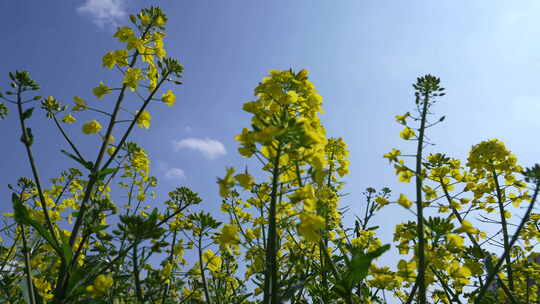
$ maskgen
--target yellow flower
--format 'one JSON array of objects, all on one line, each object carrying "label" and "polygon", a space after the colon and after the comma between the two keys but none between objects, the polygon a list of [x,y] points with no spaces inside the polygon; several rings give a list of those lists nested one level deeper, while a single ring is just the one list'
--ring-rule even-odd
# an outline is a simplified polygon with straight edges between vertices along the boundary
[{"label": "yellow flower", "polygon": [[112,90],[102,82],[100,82],[99,86],[93,89],[93,94],[99,99],[103,99],[104,95],[112,93]]},{"label": "yellow flower", "polygon": [[33,277],[33,281],[34,285],[37,290],[39,295],[45,300],[49,300],[53,298],[53,294],[51,293],[52,289],[52,285],[49,282],[42,278],[37,277]]},{"label": "yellow flower", "polygon": [[136,48],[141,54],[143,50],[144,52],[144,42],[140,39],[134,36],[131,36],[127,41],[127,49],[130,50]]},{"label": "yellow flower", "polygon": [[466,266],[462,266],[456,261],[452,261],[452,262],[449,267],[448,271],[450,275],[455,281],[457,283],[461,285],[464,285],[469,283],[468,276],[469,278],[472,274],[471,270]]},{"label": "yellow flower", "polygon": [[114,57],[115,61],[118,66],[127,66],[128,64],[128,51],[124,49],[122,49],[114,51]]},{"label": "yellow flower", "polygon": [[[115,142],[116,139],[115,138],[113,135],[110,135],[106,141],[107,141],[107,144],[111,144]],[[105,139],[103,136],[103,140],[105,141]]]},{"label": "yellow flower", "polygon": [[138,82],[144,80],[144,77],[140,68],[128,68],[124,76],[124,78],[123,83],[133,91],[135,91],[136,90],[138,86]]},{"label": "yellow flower", "polygon": [[218,182],[219,188],[220,196],[224,197],[224,198],[228,196],[229,192],[229,188],[233,187],[234,185],[234,180],[232,175],[234,172],[234,168],[231,167],[226,169],[226,176],[222,179],[218,179],[217,184]]},{"label": "yellow flower", "polygon": [[127,58],[128,54],[127,50],[121,49],[123,50],[119,50],[111,51],[105,54],[102,59],[102,65],[107,68],[111,69],[115,66],[113,65],[123,66],[127,66],[128,62],[127,63]]},{"label": "yellow flower", "polygon": [[146,26],[150,24],[151,20],[151,17],[147,15],[141,13],[140,15],[139,13],[139,17],[141,21],[141,24]]},{"label": "yellow flower", "polygon": [[117,149],[113,146],[111,146],[107,148],[107,153],[112,156],[116,150]]},{"label": "yellow flower", "polygon": [[403,194],[400,194],[400,195],[397,202],[404,207],[408,209],[412,207],[413,202],[407,198],[407,196]]},{"label": "yellow flower", "polygon": [[404,260],[400,260],[397,267],[398,269],[398,275],[402,277],[403,277],[404,280],[410,281],[414,280],[416,276],[415,273],[416,268],[416,264],[414,261],[408,262]]},{"label": "yellow flower", "polygon": [[492,170],[505,172],[505,174],[522,171],[521,169],[517,164],[517,158],[507,149],[502,141],[495,139],[481,142],[480,144],[473,146],[469,154],[467,165],[470,168],[475,171],[487,170],[490,173]]},{"label": "yellow flower", "polygon": [[415,136],[415,132],[411,129],[407,127],[400,132],[400,137],[406,140],[407,140]]},{"label": "yellow flower", "polygon": [[239,174],[235,176],[235,178],[245,190],[250,190],[253,184],[254,184],[254,180],[252,176],[251,175],[247,173],[242,173],[244,174]]},{"label": "yellow flower", "polygon": [[463,220],[461,224],[461,227],[456,230],[456,232],[461,233],[468,233],[473,234],[478,232],[478,230],[472,226],[472,225],[469,221],[465,220]]},{"label": "yellow flower", "polygon": [[318,215],[310,213],[304,213],[300,215],[300,223],[298,227],[299,234],[303,236],[307,240],[311,242],[316,242],[320,240],[321,236],[319,232],[320,229],[324,228],[325,222],[324,218]]},{"label": "yellow flower", "polygon": [[303,69],[299,71],[297,75],[298,75],[299,78],[304,79],[302,78],[307,78],[308,74],[308,71],[305,69]]},{"label": "yellow flower", "polygon": [[204,263],[206,263],[206,267],[210,270],[214,272],[219,271],[221,268],[222,262],[221,257],[217,256],[211,249],[209,249],[203,253],[202,258]]},{"label": "yellow flower", "polygon": [[249,240],[252,240],[258,237],[259,235],[259,230],[249,229],[249,228],[245,230],[246,236]]},{"label": "yellow flower", "polygon": [[118,38],[120,42],[127,42],[134,34],[131,28],[126,26],[125,27],[119,28],[113,37]]},{"label": "yellow flower", "polygon": [[406,123],[406,118],[410,116],[410,113],[408,112],[403,115],[396,115],[395,118],[399,123],[405,125]]},{"label": "yellow flower", "polygon": [[76,118],[70,114],[66,114],[62,120],[62,122],[69,124],[70,124],[76,121]]},{"label": "yellow flower", "polygon": [[151,116],[149,112],[145,110],[143,110],[140,114],[136,121],[137,125],[141,128],[148,129],[150,126]]},{"label": "yellow flower", "polygon": [[398,160],[398,156],[402,155],[401,154],[400,150],[395,149],[391,149],[393,150],[383,155],[383,157],[388,159],[390,162],[395,161],[397,162]]},{"label": "yellow flower", "polygon": [[456,234],[451,233],[447,235],[447,240],[449,245],[454,248],[462,248],[463,246],[463,242],[464,242],[462,237]]},{"label": "yellow flower", "polygon": [[287,95],[286,100],[288,104],[292,104],[297,102],[299,97],[297,93],[294,91],[291,90],[287,92]]},{"label": "yellow flower", "polygon": [[230,251],[230,246],[233,245],[238,245],[240,241],[240,239],[238,235],[238,228],[236,225],[228,224],[227,224],[222,227],[221,232],[218,236],[217,239],[217,243],[219,243],[220,247],[221,250],[225,250]]},{"label": "yellow flower", "polygon": [[82,129],[83,133],[87,134],[91,134],[96,133],[100,131],[102,127],[99,122],[95,121],[97,120],[92,120],[83,125]]},{"label": "yellow flower", "polygon": [[176,97],[173,92],[172,90],[168,90],[165,94],[162,95],[162,98],[161,98],[164,103],[169,106],[173,106],[176,99]]},{"label": "yellow flower", "polygon": [[381,207],[384,206],[390,202],[385,198],[380,196],[379,196],[375,198],[375,202],[381,206]]},{"label": "yellow flower", "polygon": [[93,285],[90,285],[86,287],[86,291],[90,293],[93,298],[97,298],[102,297],[106,295],[113,284],[113,278],[102,274],[97,276],[95,280]]},{"label": "yellow flower", "polygon": [[166,22],[165,18],[161,17],[163,16],[158,16],[155,21],[155,24],[158,26],[164,25]]},{"label": "yellow flower", "polygon": [[314,200],[315,198],[315,191],[312,185],[308,184],[302,187],[297,189],[294,193],[288,196],[292,204],[299,202],[303,200]]},{"label": "yellow flower", "polygon": [[416,175],[415,174],[413,171],[407,170],[406,171],[402,171],[400,175],[399,176],[399,180],[400,182],[404,182],[409,183],[412,177]]},{"label": "yellow flower", "polygon": [[266,143],[270,142],[276,137],[281,135],[286,132],[286,130],[273,126],[268,126],[263,128],[260,132],[256,133],[254,137],[256,141],[263,142],[261,143]]},{"label": "yellow flower", "polygon": [[73,99],[75,102],[75,106],[72,107],[72,110],[75,111],[82,111],[87,109],[88,107],[86,103],[82,98],[78,96],[74,96]]},{"label": "yellow flower", "polygon": [[103,66],[109,69],[112,69],[116,63],[115,56],[114,58],[114,54],[112,51],[105,54],[102,59],[102,66]]}]

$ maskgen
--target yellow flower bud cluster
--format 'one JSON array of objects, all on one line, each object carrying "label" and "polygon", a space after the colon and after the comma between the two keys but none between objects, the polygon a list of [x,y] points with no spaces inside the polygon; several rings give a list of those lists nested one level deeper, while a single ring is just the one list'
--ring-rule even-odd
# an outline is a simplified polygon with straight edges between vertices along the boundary
[{"label": "yellow flower bud cluster", "polygon": [[100,274],[95,279],[93,284],[86,287],[86,291],[94,298],[99,298],[105,296],[109,291],[113,284],[113,278],[106,275]]}]

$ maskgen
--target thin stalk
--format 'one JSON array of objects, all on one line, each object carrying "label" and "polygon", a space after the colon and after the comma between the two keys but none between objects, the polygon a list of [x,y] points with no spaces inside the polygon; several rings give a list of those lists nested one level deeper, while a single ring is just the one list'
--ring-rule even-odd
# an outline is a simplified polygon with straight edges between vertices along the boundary
[{"label": "thin stalk", "polygon": [[[324,252],[326,260],[327,260],[330,266],[332,273],[338,282],[341,281],[341,278],[338,271],[327,250],[324,248],[323,252]],[[350,290],[349,289],[348,294],[345,298],[346,303],[349,304],[353,304],[352,298],[352,294]],[[323,242],[322,239],[320,242],[320,246],[323,247]]]},{"label": "thin stalk", "polygon": [[415,282],[407,300],[405,303],[407,304],[411,304],[414,298],[414,294],[415,295],[418,288],[418,280],[415,280]]},{"label": "thin stalk", "polygon": [[500,284],[503,291],[508,298],[509,301],[510,299],[511,304],[519,304],[512,294],[512,293],[500,278],[498,280]]},{"label": "thin stalk", "polygon": [[[511,250],[511,247],[509,247],[509,242],[508,227],[505,215],[504,204],[500,187],[497,174],[496,174],[495,170],[492,170],[493,178],[496,188],[496,192],[499,210],[503,235],[504,250]],[[511,258],[508,254],[505,259],[506,265],[506,270],[508,278],[509,287],[510,291],[514,292],[514,286],[512,269],[511,264]]]},{"label": "thin stalk", "polygon": [[489,273],[484,286],[480,289],[478,295],[475,300],[474,304],[480,304],[488,288],[491,284],[506,258],[510,253],[509,247],[511,249],[519,237],[519,235],[528,220],[530,215],[532,211],[540,189],[540,181],[536,181],[534,193],[530,204],[521,222],[511,240],[508,248],[506,249],[496,265],[490,273]]},{"label": "thin stalk", "polygon": [[85,160],[84,158],[78,150],[75,145],[66,133],[58,121],[55,114],[52,115],[55,124],[61,133],[72,149],[77,155],[81,160]]},{"label": "thin stalk", "polygon": [[27,281],[28,289],[29,294],[30,304],[36,304],[34,289],[32,279],[30,260],[28,247],[27,244],[24,228],[21,224],[20,226],[23,244],[24,261],[25,265],[26,281]]},{"label": "thin stalk", "polygon": [[3,273],[5,267],[8,263],[8,262],[12,260],[11,258],[11,254],[14,252],[15,252],[16,246],[19,239],[19,234],[17,233],[15,238],[9,250],[7,255],[6,255],[4,260],[1,266],[0,267],[0,273]]},{"label": "thin stalk", "polygon": [[416,196],[417,218],[418,251],[418,265],[417,269],[418,275],[417,281],[418,279],[419,304],[426,304],[426,296],[425,273],[426,268],[425,249],[424,224],[423,215],[422,188],[423,181],[422,174],[422,158],[424,139],[424,135],[428,109],[429,99],[429,94],[425,92],[423,100],[423,107],[421,115],[421,123],[419,133],[416,157]]},{"label": "thin stalk", "polygon": [[143,303],[143,299],[142,290],[140,279],[140,272],[138,262],[138,258],[137,254],[138,248],[138,240],[135,240],[135,243],[133,247],[132,256],[133,269],[133,273],[135,284],[136,294],[138,303]]},{"label": "thin stalk", "polygon": [[58,241],[54,227],[50,218],[46,204],[37,167],[31,148],[31,140],[26,127],[25,120],[23,117],[22,98],[22,89],[19,84],[17,94],[17,106],[19,117],[20,126],[22,133],[22,141],[24,144],[35,182],[39,197],[41,206],[43,211],[47,227],[52,236],[55,246],[59,247],[59,241]]},{"label": "thin stalk", "polygon": [[276,255],[278,250],[276,220],[276,207],[278,194],[279,172],[279,165],[281,153],[281,143],[279,143],[277,148],[272,171],[272,188],[269,212],[269,224],[267,245],[266,258],[266,265],[263,304],[279,304],[278,294],[279,292],[277,282],[277,259]]},{"label": "thin stalk", "polygon": [[429,267],[438,279],[442,286],[447,297],[450,303],[454,302],[458,304],[462,304],[462,303],[457,296],[453,293],[448,285],[435,269],[433,267]]},{"label": "thin stalk", "polygon": [[[104,154],[108,145],[108,140],[112,134],[115,124],[116,119],[120,111],[122,102],[123,102],[127,85],[123,84],[118,95],[112,115],[111,115],[103,142],[98,153],[98,155],[91,171],[91,177],[89,180],[80,208],[79,213],[71,233],[70,240],[70,246],[74,246],[73,245],[81,227],[86,205],[89,200],[93,187],[97,181],[95,174],[99,171],[101,162],[103,160]],[[151,93],[136,116],[137,119],[150,101],[168,75],[167,73],[160,81],[156,87]],[[122,145],[129,134],[135,122],[135,119],[124,135],[118,146],[118,147],[122,147]],[[136,50],[129,64],[129,68],[132,68],[136,64],[139,54]],[[117,154],[119,149],[115,149],[114,153],[106,164],[102,169],[107,168],[108,165]],[[149,24],[141,36],[143,39],[151,28],[151,24]]]},{"label": "thin stalk", "polygon": [[[327,300],[329,290],[328,275],[326,269],[325,260],[321,254],[321,267],[323,282],[324,293],[323,296],[323,302],[328,304],[328,298]],[[328,211],[324,210],[325,227],[323,237],[323,242],[324,248],[319,249],[324,251],[328,253],[328,245],[329,241],[327,232],[328,230],[327,224],[328,222]],[[327,186],[332,189],[332,177],[334,166],[334,157],[335,153],[332,151],[330,159],[330,163],[327,182]],[[330,263],[334,263],[331,261],[330,259]]]},{"label": "thin stalk", "polygon": [[[169,257],[169,262],[172,263],[174,254],[174,249],[176,245],[177,232],[176,229],[173,233],[173,240],[170,248],[171,251]],[[163,291],[161,304],[165,304],[165,301],[169,291],[170,286],[170,282],[163,287]]]},{"label": "thin stalk", "polygon": [[[119,112],[121,104],[124,98],[126,88],[128,87],[124,83],[117,98],[113,112],[111,116],[103,142],[98,153],[98,155],[91,170],[90,178],[86,187],[82,201],[80,205],[79,212],[74,224],[70,237],[69,243],[72,249],[80,232],[86,212],[87,205],[95,185],[97,182],[97,178],[96,174],[99,170],[101,162],[104,156],[105,151],[108,144],[108,140],[111,135],[115,124],[114,123]],[[55,289],[53,303],[58,304],[62,303],[65,297],[66,286],[69,281],[70,271],[65,263],[62,263]],[[136,51],[128,67],[133,67],[135,64],[139,53]],[[72,260],[76,260],[79,256],[74,256]]]},{"label": "thin stalk", "polygon": [[204,270],[202,254],[202,237],[203,231],[201,230],[198,241],[198,247],[199,263],[201,275],[206,302],[206,303],[211,304],[210,298],[208,290],[207,283]]}]

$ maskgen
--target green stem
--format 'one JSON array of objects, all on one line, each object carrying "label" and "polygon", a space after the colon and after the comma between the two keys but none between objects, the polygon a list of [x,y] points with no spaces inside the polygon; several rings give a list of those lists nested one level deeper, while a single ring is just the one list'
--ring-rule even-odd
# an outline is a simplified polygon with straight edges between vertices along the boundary
[{"label": "green stem", "polygon": [[276,216],[276,207],[278,194],[279,172],[279,165],[281,153],[281,143],[279,143],[277,148],[272,171],[272,188],[269,212],[269,224],[266,257],[265,286],[264,284],[264,304],[279,304],[278,300],[279,292],[277,282],[277,257],[276,257],[278,249],[277,239]]},{"label": "green stem", "polygon": [[462,303],[457,296],[453,293],[448,285],[435,269],[433,267],[429,267],[438,279],[441,284],[449,302],[450,303],[454,302],[458,304],[462,304]]},{"label": "green stem", "polygon": [[506,249],[496,265],[489,274],[483,287],[480,288],[477,298],[475,300],[474,304],[480,304],[484,296],[499,270],[506,259],[506,256],[510,254],[509,248],[512,248],[515,243],[519,237],[519,235],[528,220],[531,213],[534,207],[538,194],[540,190],[540,181],[536,181],[534,193],[530,204],[516,231],[511,240],[508,248]]},{"label": "green stem", "polygon": [[[507,223],[506,219],[505,214],[504,204],[500,187],[497,174],[496,174],[495,170],[492,170],[493,178],[495,185],[498,204],[500,216],[503,235],[503,241],[504,249],[510,251],[512,247],[509,247],[509,239]],[[508,278],[509,287],[510,291],[514,292],[514,288],[513,275],[511,265],[511,258],[508,254],[505,259],[506,265],[506,270]]]},{"label": "green stem", "polygon": [[19,83],[17,94],[17,105],[19,117],[20,126],[22,131],[22,140],[26,149],[27,155],[38,192],[38,195],[40,200],[40,204],[42,208],[47,226],[52,236],[55,246],[59,247],[59,241],[58,241],[54,227],[50,218],[46,204],[37,167],[31,148],[31,139],[28,133],[24,117],[23,119],[22,96],[22,88]]},{"label": "green stem", "polygon": [[[321,239],[320,244],[321,248],[324,248],[323,252],[333,274],[337,282],[341,282],[341,278],[338,271],[336,266],[332,260],[322,240]],[[352,291],[348,289],[348,295],[343,299],[348,303],[346,304],[351,304],[353,303],[352,298]]]},{"label": "green stem", "polygon": [[[169,262],[172,265],[174,253],[174,251],[176,244],[177,232],[176,229],[173,233],[173,240],[171,244],[170,250],[171,250],[169,257]],[[170,285],[172,283],[167,283],[169,284],[165,284],[163,288],[162,299],[161,304],[165,304],[165,301],[169,291]]]},{"label": "green stem", "polygon": [[26,279],[28,287],[29,296],[30,302],[30,304],[34,304],[36,303],[34,290],[32,279],[30,260],[28,248],[25,233],[24,228],[22,225],[18,227],[20,227],[22,236],[23,246],[24,259],[25,267]]},{"label": "green stem", "polygon": [[135,240],[132,253],[133,273],[135,285],[137,299],[138,303],[143,303],[143,297],[141,284],[140,279],[140,273],[139,269],[137,253],[138,249],[138,240]]},{"label": "green stem", "polygon": [[425,272],[426,268],[425,249],[424,224],[423,217],[422,186],[423,182],[422,173],[422,154],[423,150],[425,126],[427,118],[429,99],[428,93],[425,93],[423,100],[423,107],[421,115],[421,123],[419,133],[416,160],[416,196],[417,218],[418,251],[418,265],[417,269],[418,275],[417,282],[418,280],[419,304],[426,304],[426,295]]},{"label": "green stem", "polygon": [[[90,178],[81,204],[79,212],[70,237],[70,246],[74,246],[73,245],[81,227],[84,214],[86,210],[86,205],[89,199],[94,186],[97,181],[96,174],[99,170],[102,159],[103,161],[104,154],[108,145],[108,140],[112,134],[115,124],[116,119],[120,110],[125,94],[127,88],[126,84],[123,84],[118,95],[113,112],[110,118],[105,136],[97,157],[91,172]],[[166,79],[168,75],[166,73],[144,103],[142,108],[136,116],[137,119],[142,111],[151,100],[165,79]],[[129,64],[129,68],[134,67],[137,61],[138,56],[141,55],[136,50]],[[122,145],[129,134],[135,122],[135,119],[126,132],[125,132],[121,142],[119,143],[118,147],[122,147]],[[115,149],[114,153],[103,168],[107,168],[108,165],[117,154],[119,149]],[[152,26],[148,25],[141,36],[142,40],[144,38]]]},{"label": "green stem", "polygon": [[86,161],[85,159],[78,150],[75,145],[66,133],[58,121],[54,112],[52,116],[55,123],[55,124],[61,133],[64,138],[68,143],[72,149],[77,155],[81,160]]},{"label": "green stem", "polygon": [[204,293],[205,295],[206,303],[211,304],[210,298],[207,285],[203,263],[202,252],[202,236],[203,232],[202,229],[201,229],[198,241],[198,250],[200,269],[203,286]]}]

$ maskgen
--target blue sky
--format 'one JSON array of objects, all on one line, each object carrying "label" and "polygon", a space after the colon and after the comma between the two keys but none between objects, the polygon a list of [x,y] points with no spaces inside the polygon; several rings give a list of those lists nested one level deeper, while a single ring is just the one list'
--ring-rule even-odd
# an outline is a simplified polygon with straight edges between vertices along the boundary
[{"label": "blue sky", "polygon": [[[429,150],[464,159],[472,145],[489,138],[499,138],[516,154],[522,165],[529,166],[538,160],[540,147],[535,139],[540,129],[540,94],[537,87],[540,76],[540,25],[537,20],[540,1],[314,1],[168,1],[72,0],[68,1],[1,1],[0,31],[2,35],[0,88],[8,89],[7,71],[27,69],[42,86],[41,96],[52,95],[68,104],[75,95],[90,98],[92,89],[101,81],[116,79],[115,74],[100,67],[102,54],[118,46],[111,37],[115,27],[127,23],[127,14],[136,12],[144,5],[160,5],[168,15],[166,46],[169,55],[178,58],[185,66],[184,85],[174,89],[178,97],[175,108],[157,107],[152,111],[154,117],[150,131],[137,130],[134,137],[149,153],[152,159],[152,172],[160,181],[158,199],[178,185],[185,185],[200,193],[205,209],[218,211],[220,200],[217,194],[216,177],[224,175],[226,166],[244,167],[247,162],[237,155],[233,137],[249,124],[249,115],[241,111],[242,104],[253,99],[253,89],[269,69],[307,68],[324,101],[325,114],[321,117],[330,136],[343,137],[350,147],[351,173],[347,178],[346,192],[351,193],[342,201],[358,214],[363,201],[361,193],[368,185],[377,188],[389,186],[395,194],[412,192],[412,185],[399,184],[383,154],[395,147],[412,152],[414,146],[399,139],[400,126],[394,122],[394,116],[413,109],[414,102],[412,84],[418,76],[429,73],[439,76],[448,93],[434,108],[435,113],[446,116],[445,122],[430,130],[429,136],[437,144]],[[0,162],[0,208],[2,212],[10,208],[8,184],[30,174],[19,139],[19,131],[15,116],[0,122],[2,149]],[[53,124],[40,113],[30,121],[36,137],[37,161],[43,177],[52,177],[71,162],[57,152],[66,145],[57,139]],[[390,242],[394,224],[407,217],[409,213],[393,205],[374,220],[381,225],[383,241]],[[80,133],[78,125],[71,130],[76,141],[89,149],[93,142]],[[388,253],[382,261],[392,263],[396,256]]]}]

